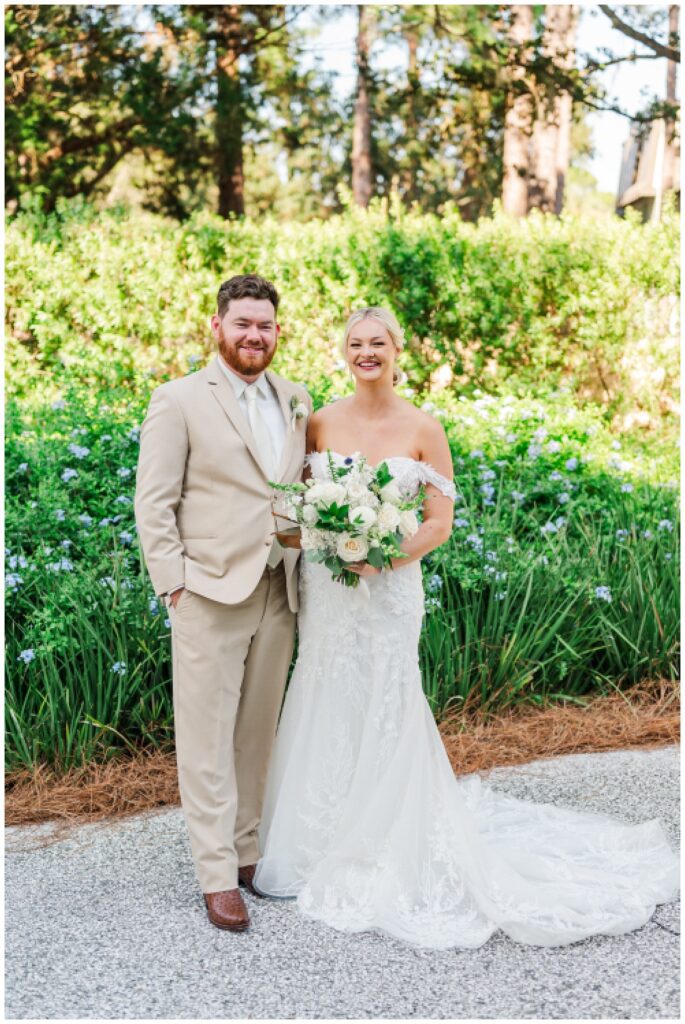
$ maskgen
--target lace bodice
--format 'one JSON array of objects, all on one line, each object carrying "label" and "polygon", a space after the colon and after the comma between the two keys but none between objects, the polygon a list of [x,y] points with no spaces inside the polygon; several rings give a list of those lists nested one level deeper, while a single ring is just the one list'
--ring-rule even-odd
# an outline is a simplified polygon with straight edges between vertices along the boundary
[{"label": "lace bodice", "polygon": [[[429,463],[404,456],[392,456],[380,461],[385,461],[398,486],[405,494],[413,496],[421,484],[432,484],[442,493],[456,501],[457,493],[454,483],[441,474]],[[327,453],[316,451],[305,456],[305,464],[311,468],[313,476],[320,478],[327,478],[329,473]],[[344,464],[346,459],[354,456],[346,456],[331,450],[332,459],[340,464]]]}]

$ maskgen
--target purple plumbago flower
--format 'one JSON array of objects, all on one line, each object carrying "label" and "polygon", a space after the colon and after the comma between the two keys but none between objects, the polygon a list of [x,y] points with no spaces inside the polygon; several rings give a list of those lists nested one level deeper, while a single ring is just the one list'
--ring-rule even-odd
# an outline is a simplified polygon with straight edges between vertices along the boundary
[{"label": "purple plumbago flower", "polygon": [[75,443],[71,443],[68,447],[69,452],[79,459],[83,459],[87,457],[90,453],[90,449],[86,447],[79,445]]}]

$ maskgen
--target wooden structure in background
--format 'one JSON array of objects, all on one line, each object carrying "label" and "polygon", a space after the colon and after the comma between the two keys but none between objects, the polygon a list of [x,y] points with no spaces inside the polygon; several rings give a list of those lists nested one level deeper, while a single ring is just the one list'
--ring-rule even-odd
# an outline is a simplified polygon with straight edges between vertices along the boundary
[{"label": "wooden structure in background", "polygon": [[649,128],[641,131],[639,125],[632,125],[630,136],[624,144],[616,207],[616,211],[620,216],[627,207],[633,207],[641,213],[644,221],[659,220],[663,196],[666,191],[675,190],[679,202],[680,190],[680,163],[679,140],[667,141],[667,123],[662,119],[653,122]]},{"label": "wooden structure in background", "polygon": [[[617,197],[616,212],[621,216],[627,207],[633,207],[641,213],[644,221],[660,219],[664,192],[675,191],[679,208],[680,197],[680,152],[679,121],[670,118],[657,120],[646,126],[633,123],[629,138],[624,142]],[[671,104],[676,104],[677,66],[675,60],[667,60],[666,98]],[[669,10],[669,41],[677,34],[679,22],[679,5],[670,5]]]}]

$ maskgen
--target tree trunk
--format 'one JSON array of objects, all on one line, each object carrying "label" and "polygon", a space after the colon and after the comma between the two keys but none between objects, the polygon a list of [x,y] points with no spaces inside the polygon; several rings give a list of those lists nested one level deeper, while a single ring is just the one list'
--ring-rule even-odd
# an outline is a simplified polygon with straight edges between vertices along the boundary
[{"label": "tree trunk", "polygon": [[241,24],[240,5],[224,5],[216,7],[217,52],[216,57],[217,91],[216,118],[215,125],[217,180],[219,193],[218,210],[220,216],[227,218],[231,214],[244,215],[244,186],[242,129],[243,113],[243,97],[238,62],[240,54]]},{"label": "tree trunk", "polygon": [[[557,215],[561,213],[563,207],[565,184],[570,162],[573,103],[572,96],[567,90],[560,94],[558,103],[559,111],[559,122],[556,165],[556,183],[554,211]],[[566,30],[564,52],[560,54],[559,65],[566,70],[572,69],[575,65],[576,54],[575,47],[579,5],[569,5],[561,9],[565,12]]]},{"label": "tree trunk", "polygon": [[532,119],[532,98],[529,92],[516,87],[516,83],[522,83],[526,73],[525,65],[528,54],[525,45],[531,39],[533,26],[533,8],[529,5],[511,5],[512,21],[510,36],[519,51],[511,68],[511,86],[507,100],[507,109],[504,128],[502,202],[504,211],[520,218],[526,215],[528,206],[529,143]]},{"label": "tree trunk", "polygon": [[[679,144],[675,136],[676,124],[674,118],[667,118],[666,123],[665,150],[664,157],[664,191],[674,189],[676,185],[674,172],[675,168],[676,154]],[[666,100],[676,103],[677,63],[670,59],[667,63],[666,94]],[[679,18],[679,5],[669,5],[669,44],[673,34],[678,32]]]},{"label": "tree trunk", "polygon": [[356,204],[363,207],[368,207],[372,193],[371,138],[371,121],[369,87],[369,69],[368,62],[370,46],[370,28],[371,8],[366,5],[358,5],[359,16],[356,59],[357,63],[357,91],[354,114],[352,153],[352,185],[353,197]]},{"label": "tree trunk", "polygon": [[[538,208],[546,212],[561,213],[565,180],[569,165],[572,112],[572,99],[570,93],[554,89],[554,94],[539,98],[536,121],[534,127],[528,202],[528,209]],[[571,68],[575,61],[575,36],[577,16],[577,7],[573,5],[551,5],[546,8],[543,47],[545,55],[551,59],[558,68],[565,70]]]},{"label": "tree trunk", "polygon": [[417,61],[418,33],[414,27],[408,27],[405,31],[405,37],[408,48],[408,67],[407,140],[406,165],[403,175],[403,190],[406,201],[410,203],[418,197],[416,193],[416,144],[418,131],[417,96],[420,86]]}]

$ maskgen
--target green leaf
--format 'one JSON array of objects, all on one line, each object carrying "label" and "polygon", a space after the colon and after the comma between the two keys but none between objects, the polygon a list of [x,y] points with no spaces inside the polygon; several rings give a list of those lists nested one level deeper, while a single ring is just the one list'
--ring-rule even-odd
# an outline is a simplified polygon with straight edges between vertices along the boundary
[{"label": "green leaf", "polygon": [[370,548],[366,559],[369,564],[375,568],[382,569],[385,563],[382,550],[381,548]]}]

